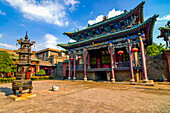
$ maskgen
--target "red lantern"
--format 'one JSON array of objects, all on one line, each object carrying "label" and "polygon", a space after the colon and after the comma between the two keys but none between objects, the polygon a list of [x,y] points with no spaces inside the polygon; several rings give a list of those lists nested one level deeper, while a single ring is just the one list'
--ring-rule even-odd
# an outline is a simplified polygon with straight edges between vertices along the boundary
[{"label": "red lantern", "polygon": [[70,60],[74,60],[74,58],[70,58]]},{"label": "red lantern", "polygon": [[119,53],[120,55],[124,53],[123,51],[118,51],[118,55]]},{"label": "red lantern", "polygon": [[78,55],[78,59],[81,59],[83,57],[79,56]]},{"label": "red lantern", "polygon": [[138,48],[134,48],[133,47],[132,52],[138,52]]}]

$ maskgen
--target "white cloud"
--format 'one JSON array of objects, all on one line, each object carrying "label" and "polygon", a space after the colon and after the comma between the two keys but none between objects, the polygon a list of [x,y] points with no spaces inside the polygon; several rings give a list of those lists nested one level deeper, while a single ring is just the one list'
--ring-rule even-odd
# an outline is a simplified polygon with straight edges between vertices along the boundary
[{"label": "white cloud", "polygon": [[89,24],[91,25],[99,22],[103,20],[103,15],[99,15],[95,20],[89,20],[88,23]]},{"label": "white cloud", "polygon": [[70,39],[69,43],[70,42],[73,43],[71,42],[76,42],[76,40]]},{"label": "white cloud", "polygon": [[158,20],[170,20],[170,15],[166,15],[168,16],[163,16],[162,18],[158,18]]},{"label": "white cloud", "polygon": [[88,26],[83,26],[85,27],[81,26],[76,27],[80,30],[84,29]]},{"label": "white cloud", "polygon": [[108,16],[108,18],[110,18],[121,14],[125,12],[120,10],[117,11],[116,12],[114,8],[112,11],[109,11]]},{"label": "white cloud", "polygon": [[[58,49],[56,45],[60,42],[57,42],[58,40],[59,39],[51,34],[46,34],[42,40],[44,42],[35,44],[35,49],[36,51],[39,50],[46,48],[51,48]],[[37,40],[37,42],[38,42],[38,41]]]},{"label": "white cloud", "polygon": [[[30,20],[39,21],[44,21],[51,24],[55,24],[59,26],[66,26],[68,25],[68,21],[66,19],[66,14],[67,16],[65,9],[66,11],[66,5],[71,8],[74,9],[75,9],[75,5],[80,2],[73,0],[65,0],[65,4],[63,5],[60,0],[41,0],[40,2],[35,0],[5,0],[10,3],[11,6],[15,8],[20,10],[23,14],[24,17]],[[71,6],[68,6],[69,5]]]},{"label": "white cloud", "polygon": [[75,10],[76,3],[77,4],[81,2],[74,0],[64,0],[64,1],[67,6],[71,5],[71,7],[69,9],[71,12]]},{"label": "white cloud", "polygon": [[16,46],[6,44],[0,43],[0,46],[9,48],[13,49],[17,49]]},{"label": "white cloud", "polygon": [[2,36],[2,34],[0,34],[0,39]]},{"label": "white cloud", "polygon": [[[114,8],[113,10],[109,11],[108,16],[108,18],[110,18],[121,14],[122,13],[124,12],[120,10],[116,11],[115,10]],[[88,23],[89,24],[91,25],[97,23],[101,21],[103,21],[103,17],[105,17],[103,15],[99,15],[95,20],[89,20]],[[90,14],[91,14],[91,13],[90,12]]]},{"label": "white cloud", "polygon": [[6,14],[6,13],[0,10],[0,14],[5,16]]},{"label": "white cloud", "polygon": [[57,48],[57,45],[56,47],[57,43],[58,38],[57,38],[54,36],[50,34],[46,34],[45,37],[45,41],[46,39],[45,43],[46,47],[53,48]]}]

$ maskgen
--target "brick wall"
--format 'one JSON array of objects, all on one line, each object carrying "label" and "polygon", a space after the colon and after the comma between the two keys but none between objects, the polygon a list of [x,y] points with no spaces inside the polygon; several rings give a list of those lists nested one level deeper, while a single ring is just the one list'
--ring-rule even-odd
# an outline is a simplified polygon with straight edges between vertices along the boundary
[{"label": "brick wall", "polygon": [[[84,72],[82,71],[76,71],[76,79],[81,80],[85,79],[84,78]],[[87,72],[87,79],[90,80],[95,80],[95,72]]]},{"label": "brick wall", "polygon": [[130,70],[115,70],[115,77],[116,81],[130,81],[131,79],[131,74]]},{"label": "brick wall", "polygon": [[168,72],[168,65],[166,57],[164,55],[164,54],[160,56],[153,56],[147,57],[147,66],[148,78],[151,80],[159,80],[161,79],[163,75],[164,75],[167,79],[169,75]]}]

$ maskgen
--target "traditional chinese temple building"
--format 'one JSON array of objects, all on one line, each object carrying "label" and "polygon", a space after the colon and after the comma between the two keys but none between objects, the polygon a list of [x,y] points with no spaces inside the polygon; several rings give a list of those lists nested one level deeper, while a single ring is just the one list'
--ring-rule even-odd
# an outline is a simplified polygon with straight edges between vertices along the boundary
[{"label": "traditional chinese temple building", "polygon": [[[167,25],[164,26],[166,27],[161,27],[159,28],[160,32],[160,35],[156,38],[163,38],[164,41],[166,41],[166,45],[167,47],[170,46],[170,21],[167,22]],[[168,43],[169,41],[169,45]]]},{"label": "traditional chinese temple building", "polygon": [[166,43],[166,50],[164,51],[164,55],[167,61],[168,66],[167,64],[168,70],[168,75],[165,75],[165,76],[168,80],[169,82],[170,80],[170,20],[169,22],[168,20],[167,25],[164,26],[166,27],[162,27],[158,28],[160,31],[160,35],[156,38],[163,38],[163,39]]},{"label": "traditional chinese temple building", "polygon": [[148,79],[146,65],[145,50],[147,46],[152,44],[152,36],[154,24],[158,16],[156,14],[144,21],[143,16],[143,6],[146,2],[142,2],[133,9],[128,12],[125,10],[123,14],[107,19],[106,15],[101,22],[92,25],[88,25],[85,29],[74,32],[68,32],[62,33],[72,39],[76,40],[76,42],[65,44],[57,44],[68,51],[69,59],[69,70],[68,79],[81,79],[88,80],[86,79],[97,80],[110,80],[114,82],[117,81],[130,81],[132,82],[142,80],[147,83]]}]

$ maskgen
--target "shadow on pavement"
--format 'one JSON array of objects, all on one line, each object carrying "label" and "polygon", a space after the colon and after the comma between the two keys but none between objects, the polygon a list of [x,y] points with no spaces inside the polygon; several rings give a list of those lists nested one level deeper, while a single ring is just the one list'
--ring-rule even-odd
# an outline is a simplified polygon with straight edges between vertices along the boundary
[{"label": "shadow on pavement", "polygon": [[11,88],[5,87],[0,87],[0,92],[6,93],[5,94],[5,96],[8,96],[12,94],[13,92]]}]

